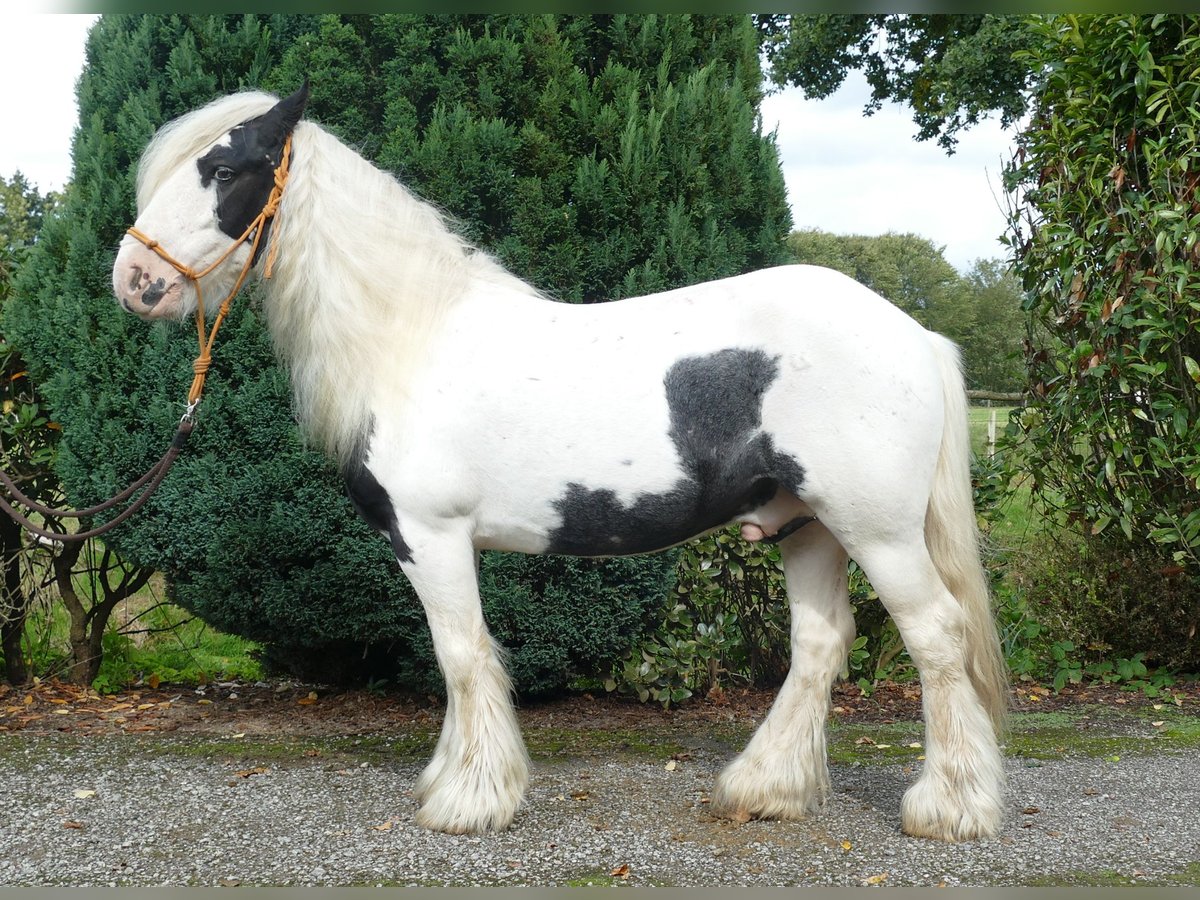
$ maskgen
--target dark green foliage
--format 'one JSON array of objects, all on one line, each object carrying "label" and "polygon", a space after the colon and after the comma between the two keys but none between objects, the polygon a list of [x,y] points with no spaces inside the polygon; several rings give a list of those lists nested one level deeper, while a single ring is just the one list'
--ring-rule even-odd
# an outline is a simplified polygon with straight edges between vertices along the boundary
[{"label": "dark green foliage", "polygon": [[771,64],[771,78],[778,84],[798,85],[811,97],[826,98],[839,88],[850,69],[861,69],[873,92],[865,113],[876,112],[889,100],[911,106],[919,140],[935,138],[949,152],[953,152],[958,133],[997,111],[1005,128],[1017,121],[1026,111],[1031,68],[1016,54],[1030,45],[1034,36],[1019,16],[964,14],[876,14],[762,15],[755,17]]},{"label": "dark green foliage", "polygon": [[[598,300],[735,273],[779,261],[789,220],[775,149],[754,124],[760,83],[750,20],[738,17],[384,16],[105,16],[93,31],[79,93],[82,124],[74,146],[75,181],[60,218],[45,227],[6,324],[21,343],[64,426],[59,471],[74,503],[108,496],[158,457],[181,412],[195,351],[189,327],[148,326],[118,311],[109,294],[113,249],[134,217],[132,172],[144,144],[160,124],[221,94],[253,85],[289,93],[307,76],[313,85],[309,115],[459,219],[465,232],[545,290],[569,300]],[[223,329],[193,443],[145,511],[112,535],[122,555],[165,572],[173,599],[224,630],[262,641],[268,658],[309,677],[347,678],[369,673],[430,687],[435,667],[421,610],[385,543],[354,516],[331,465],[302,445],[290,416],[287,378],[276,365],[253,299],[244,296]],[[590,562],[499,555],[484,559],[485,614],[510,653],[517,684],[524,691],[553,691],[578,674],[601,671],[626,648],[667,592],[675,558],[665,556]]]},{"label": "dark green foliage", "polygon": [[[25,374],[26,366],[19,352],[0,335],[0,443],[6,471],[17,478],[25,494],[43,503],[56,499],[58,484],[50,467],[59,431],[49,419],[42,397]],[[14,685],[24,683],[30,675],[20,642],[33,597],[25,581],[31,552],[24,543],[22,530],[14,520],[0,512],[0,652],[7,680]],[[18,171],[9,179],[0,176],[0,309],[8,302],[15,273],[25,258],[44,219],[57,202],[57,194],[44,196]]]},{"label": "dark green foliage", "polygon": [[289,90],[307,74],[314,81],[309,113],[461,221],[465,233],[539,287],[564,300],[591,302],[659,290],[779,263],[790,218],[774,145],[759,134],[755,119],[761,88],[753,31],[745,17],[610,16],[584,17],[533,16],[445,17],[391,15],[368,18],[322,17],[317,39],[297,41],[267,84],[278,91]]},{"label": "dark green foliage", "polygon": [[[1074,644],[1080,665],[1132,658],[1140,654],[1149,665],[1176,672],[1200,671],[1200,640],[1196,640],[1200,617],[1200,600],[1193,580],[1174,566],[1166,565],[1162,555],[1153,545],[1116,546],[1115,540],[1085,539],[1071,535],[1042,543],[1036,556],[1024,563],[1020,586],[1031,614],[1044,628],[1046,645],[1052,637]],[[1054,672],[1041,672],[1042,677],[1053,677]]]},{"label": "dark green foliage", "polygon": [[[1027,359],[1034,400],[1022,417],[1024,467],[1041,499],[1085,532],[1093,559],[1160,577],[1139,576],[1136,583],[1160,599],[1156,612],[1139,612],[1182,623],[1178,639],[1194,642],[1200,609],[1200,317],[1197,236],[1200,232],[1200,137],[1195,120],[1200,90],[1195,74],[1200,47],[1200,19],[1193,16],[1054,16],[1033,22],[1041,41],[1026,63],[1043,74],[1034,113],[1007,179],[1024,201],[1012,214],[1012,240],[1025,288],[1032,335]],[[1187,589],[1181,592],[1171,579],[1183,576]],[[1093,635],[1115,645],[1115,635]]]}]

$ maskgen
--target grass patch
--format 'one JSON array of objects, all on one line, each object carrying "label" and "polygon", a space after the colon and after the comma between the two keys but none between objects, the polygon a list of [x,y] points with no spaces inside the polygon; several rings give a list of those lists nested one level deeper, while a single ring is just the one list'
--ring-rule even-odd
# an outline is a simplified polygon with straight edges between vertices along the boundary
[{"label": "grass patch", "polygon": [[[1106,706],[1089,706],[1077,711],[1048,713],[1019,713],[1012,717],[1010,731],[1005,740],[1006,755],[1037,760],[1049,760],[1084,757],[1117,761],[1122,757],[1143,756],[1167,752],[1193,751],[1200,748],[1200,719],[1171,710],[1152,711],[1152,716],[1142,711],[1120,712]],[[1162,721],[1162,726],[1152,726],[1151,721]],[[1083,725],[1089,725],[1096,730],[1083,730]],[[1144,733],[1129,733],[1132,729]]]},{"label": "grass patch", "polygon": [[846,765],[882,765],[915,762],[924,755],[923,736],[924,729],[921,723],[915,722],[874,725],[857,725],[832,722],[827,730],[827,751],[830,763]]},{"label": "grass patch", "polygon": [[[102,643],[103,657],[99,672],[91,687],[103,693],[117,692],[141,680],[156,678],[160,682],[194,685],[223,680],[256,681],[263,677],[256,643],[221,632],[179,607],[159,600],[155,588],[149,587],[118,606],[108,624]],[[70,667],[70,617],[60,603],[47,601],[35,605],[26,624],[23,647],[33,673],[44,677],[62,677]]]},{"label": "grass patch", "polygon": [[[1072,758],[1090,758],[1110,761],[1157,754],[1200,750],[1200,718],[1171,710],[1123,712],[1104,706],[1091,706],[1075,711],[1013,714],[1004,743],[1005,755],[1016,758],[1049,761]],[[924,755],[924,730],[921,722],[875,724],[844,724],[833,721],[826,732],[829,762],[842,765],[882,765],[918,762]],[[1164,723],[1154,727],[1151,721]]]},{"label": "grass patch", "polygon": [[1075,886],[1098,887],[1110,887],[1136,885],[1165,887],[1170,886],[1200,886],[1200,863],[1191,863],[1184,869],[1178,872],[1155,875],[1136,876],[1110,870],[1098,871],[1071,871],[1050,875],[1033,876],[1024,885],[1032,887],[1062,887]]},{"label": "grass patch", "polygon": [[139,679],[148,679],[156,676],[159,681],[184,684],[200,684],[218,680],[260,680],[263,673],[257,658],[258,644],[221,632],[176,606],[164,603],[156,603],[123,629],[109,633],[104,660],[96,690],[118,690]]},{"label": "grass patch", "polygon": [[685,751],[685,747],[668,733],[649,734],[636,729],[564,729],[540,727],[526,730],[525,740],[531,755],[539,758],[604,756],[623,755],[665,760]]}]

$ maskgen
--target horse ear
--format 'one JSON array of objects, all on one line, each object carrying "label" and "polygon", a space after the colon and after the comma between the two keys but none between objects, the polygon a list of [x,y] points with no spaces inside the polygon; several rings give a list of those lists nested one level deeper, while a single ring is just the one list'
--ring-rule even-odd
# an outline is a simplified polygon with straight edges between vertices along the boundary
[{"label": "horse ear", "polygon": [[290,132],[301,119],[309,97],[309,81],[306,76],[301,87],[292,94],[280,101],[268,115],[278,114],[280,123],[285,132]]},{"label": "horse ear", "polygon": [[262,151],[272,154],[277,153],[302,117],[309,95],[309,83],[307,77],[301,87],[292,94],[279,101],[269,111],[244,124],[249,127],[248,135],[250,140]]}]

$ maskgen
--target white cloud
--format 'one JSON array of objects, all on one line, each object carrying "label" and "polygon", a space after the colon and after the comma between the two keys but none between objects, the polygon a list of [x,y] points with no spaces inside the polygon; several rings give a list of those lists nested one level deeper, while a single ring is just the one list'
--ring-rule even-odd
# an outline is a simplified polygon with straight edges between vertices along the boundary
[{"label": "white cloud", "polygon": [[0,121],[5,122],[0,140],[0,176],[9,177],[18,169],[43,192],[61,189],[70,176],[70,147],[77,118],[74,91],[84,60],[84,42],[87,30],[97,17],[93,15],[79,15],[0,12],[0,83],[5,86],[0,95]]},{"label": "white cloud", "polygon": [[914,142],[915,127],[908,108],[890,103],[870,117],[861,115],[870,91],[861,75],[853,72],[841,89],[824,101],[806,100],[797,88],[769,96],[763,104],[764,129],[775,129],[796,228],[815,228],[839,234],[879,234],[891,231],[916,233],[945,248],[946,259],[963,271],[977,258],[1004,256],[1005,248],[996,240],[1004,230],[1001,170],[1009,155],[1012,135],[988,119],[961,135],[955,155],[948,156],[934,141]]}]

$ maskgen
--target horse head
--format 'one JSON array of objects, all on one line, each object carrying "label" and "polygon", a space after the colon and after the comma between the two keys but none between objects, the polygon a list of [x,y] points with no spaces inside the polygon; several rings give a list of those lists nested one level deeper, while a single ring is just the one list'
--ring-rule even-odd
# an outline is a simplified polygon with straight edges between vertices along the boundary
[{"label": "horse head", "polygon": [[[267,111],[241,122],[207,143],[189,143],[187,149],[171,146],[173,141],[185,144],[186,133],[179,127],[188,117],[162,130],[143,157],[139,173],[138,216],[134,227],[122,241],[113,269],[113,289],[118,302],[126,310],[145,319],[182,319],[196,310],[198,280],[202,276],[210,295],[221,296],[233,291],[243,270],[256,263],[267,243],[270,218],[261,223],[257,242],[251,227],[268,202],[284,152],[285,143],[302,116],[308,97],[307,80],[299,90],[274,104]],[[148,176],[147,167],[178,158],[177,166]]]}]

